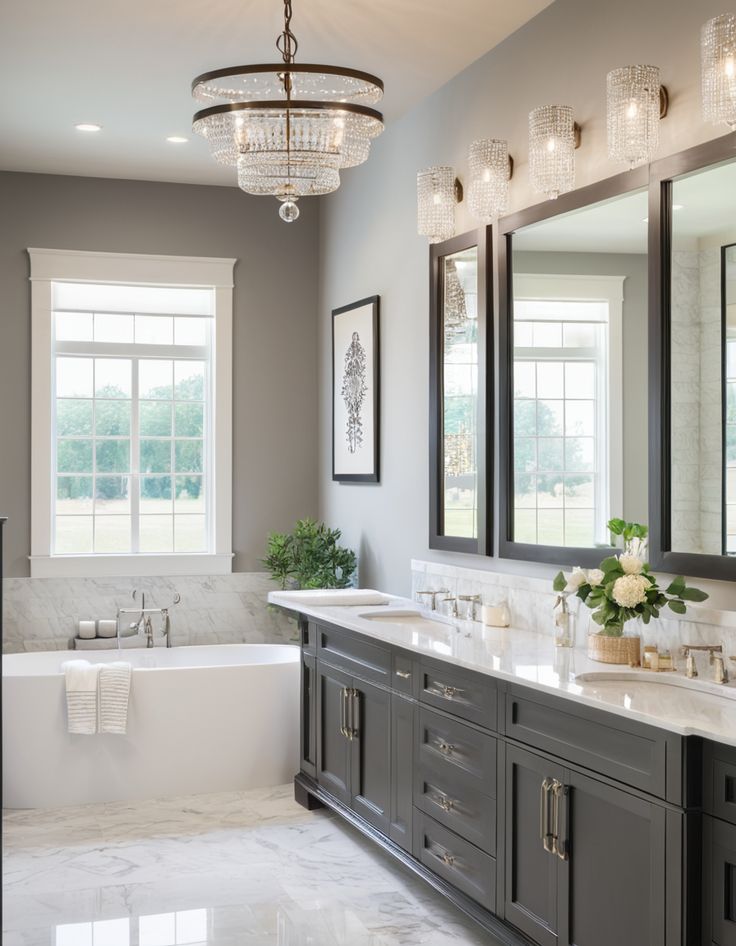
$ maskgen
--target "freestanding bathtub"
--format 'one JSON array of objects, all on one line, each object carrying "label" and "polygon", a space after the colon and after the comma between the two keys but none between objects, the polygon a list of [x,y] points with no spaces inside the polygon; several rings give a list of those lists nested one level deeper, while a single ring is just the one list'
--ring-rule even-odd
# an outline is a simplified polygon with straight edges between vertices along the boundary
[{"label": "freestanding bathtub", "polygon": [[[7,808],[52,807],[163,796],[241,790],[285,783],[298,771],[299,649],[288,645],[234,644],[96,652],[58,651],[2,655],[3,694],[3,805]],[[81,658],[96,663],[123,660],[133,664],[127,734],[72,735],[67,732],[64,676],[60,667],[65,660]]]}]

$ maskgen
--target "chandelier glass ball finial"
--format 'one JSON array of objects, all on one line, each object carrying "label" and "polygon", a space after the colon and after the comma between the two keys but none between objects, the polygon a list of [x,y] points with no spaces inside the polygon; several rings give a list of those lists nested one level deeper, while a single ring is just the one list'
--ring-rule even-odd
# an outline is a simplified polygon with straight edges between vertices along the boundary
[{"label": "chandelier glass ball finial", "polygon": [[192,95],[203,107],[193,117],[193,130],[207,141],[213,158],[220,163],[237,167],[238,186],[248,194],[274,196],[281,200],[280,217],[290,222],[300,215],[295,202],[299,197],[324,195],[339,188],[341,170],[363,163],[368,157],[372,140],[383,131],[383,115],[374,108],[383,96],[383,82],[371,74],[349,68],[312,64],[296,64],[294,60],[298,44],[291,28],[291,0],[284,0],[284,29],[277,42],[282,63],[228,67],[200,75],[192,82]]},{"label": "chandelier glass ball finial", "polygon": [[294,199],[288,199],[282,202],[279,211],[279,215],[282,220],[289,223],[296,221],[300,214],[300,210],[296,202],[296,198]]}]

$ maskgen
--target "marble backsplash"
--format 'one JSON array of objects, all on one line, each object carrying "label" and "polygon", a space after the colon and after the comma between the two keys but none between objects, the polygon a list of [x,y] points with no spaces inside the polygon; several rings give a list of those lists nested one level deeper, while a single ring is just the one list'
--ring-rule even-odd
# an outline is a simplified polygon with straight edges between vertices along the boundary
[{"label": "marble backsplash", "polygon": [[[412,560],[412,598],[416,600],[416,591],[446,589],[450,596],[481,594],[484,604],[506,600],[509,606],[513,628],[547,634],[553,633],[552,612],[556,595],[551,589],[551,580],[461,567],[434,562]],[[736,655],[736,611],[721,611],[701,605],[689,606],[686,616],[679,616],[666,610],[663,617],[644,628],[644,645],[655,645],[661,650],[677,651],[683,643],[706,644],[722,643],[727,655]],[[584,646],[589,620],[589,610],[580,601],[577,623],[577,646]]]},{"label": "marble backsplash", "polygon": [[176,590],[181,594],[181,602],[171,609],[172,642],[173,646],[220,643],[284,643],[297,641],[297,626],[282,613],[267,607],[266,595],[277,587],[266,574],[254,572],[217,576],[170,578],[101,578],[67,579],[10,578],[3,582],[3,652],[14,652],[64,649],[71,646],[78,620],[115,618],[118,607],[136,607],[131,597],[134,587],[145,593],[147,607],[169,607]]}]

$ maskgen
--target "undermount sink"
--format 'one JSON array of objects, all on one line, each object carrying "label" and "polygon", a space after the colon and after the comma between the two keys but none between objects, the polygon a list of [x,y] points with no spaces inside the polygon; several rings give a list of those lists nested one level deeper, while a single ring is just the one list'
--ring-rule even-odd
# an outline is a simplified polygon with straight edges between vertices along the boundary
[{"label": "undermount sink", "polygon": [[388,611],[384,607],[380,611],[364,612],[357,616],[368,621],[402,627],[414,631],[420,630],[436,632],[441,629],[447,630],[456,626],[451,619],[438,616],[432,616],[418,611],[404,610],[394,610]]},{"label": "undermount sink", "polygon": [[575,683],[602,685],[610,684],[619,685],[625,684],[633,691],[653,686],[684,689],[705,695],[710,695],[729,700],[736,701],[736,684],[718,684],[702,677],[692,679],[679,672],[658,672],[643,670],[630,670],[620,669],[583,672],[575,675]]}]

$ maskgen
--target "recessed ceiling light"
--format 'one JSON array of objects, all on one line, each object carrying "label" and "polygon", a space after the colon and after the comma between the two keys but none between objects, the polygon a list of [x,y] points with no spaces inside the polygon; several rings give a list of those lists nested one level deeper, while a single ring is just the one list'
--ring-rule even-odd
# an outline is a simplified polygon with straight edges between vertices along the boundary
[{"label": "recessed ceiling light", "polygon": [[189,139],[185,137],[181,136],[170,136],[166,138],[167,142],[176,144],[180,144],[187,143]]},{"label": "recessed ceiling light", "polygon": [[94,123],[78,123],[74,126],[76,130],[84,132],[97,132],[102,130],[102,126],[98,124]]}]

